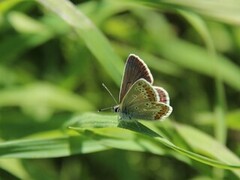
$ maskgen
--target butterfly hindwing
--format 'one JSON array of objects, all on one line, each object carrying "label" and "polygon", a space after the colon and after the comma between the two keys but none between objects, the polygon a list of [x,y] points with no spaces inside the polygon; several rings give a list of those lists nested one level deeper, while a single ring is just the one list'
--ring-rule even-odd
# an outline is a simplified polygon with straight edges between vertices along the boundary
[{"label": "butterfly hindwing", "polygon": [[168,93],[164,88],[160,87],[154,86],[154,88],[157,92],[159,97],[159,102],[169,105],[170,103],[170,99]]},{"label": "butterfly hindwing", "polygon": [[169,106],[166,104],[165,104],[158,102],[147,102],[145,103],[141,103],[137,104],[138,110],[133,111],[132,116],[132,118],[138,119],[153,120],[159,120],[169,116],[172,110],[171,106]]},{"label": "butterfly hindwing", "polygon": [[172,110],[171,106],[168,105],[161,102],[158,93],[157,89],[152,86],[149,82],[144,79],[138,79],[132,86],[127,93],[123,99],[121,104],[120,105],[120,118],[123,119],[139,119],[154,120],[158,120],[162,118],[166,117],[170,114]]},{"label": "butterfly hindwing", "polygon": [[124,74],[122,80],[120,92],[119,97],[120,104],[122,102],[123,98],[131,87],[137,80],[142,78],[152,84],[153,82],[153,78],[151,73],[146,64],[137,56],[133,54],[130,54],[125,65]]}]

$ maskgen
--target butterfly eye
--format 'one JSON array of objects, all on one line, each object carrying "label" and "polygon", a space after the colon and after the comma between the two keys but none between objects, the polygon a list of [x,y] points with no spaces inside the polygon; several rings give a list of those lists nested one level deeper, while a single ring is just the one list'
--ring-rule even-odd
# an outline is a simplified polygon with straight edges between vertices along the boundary
[{"label": "butterfly eye", "polygon": [[120,111],[120,110],[119,106],[116,106],[112,109],[114,109],[114,113],[115,111],[116,113]]}]

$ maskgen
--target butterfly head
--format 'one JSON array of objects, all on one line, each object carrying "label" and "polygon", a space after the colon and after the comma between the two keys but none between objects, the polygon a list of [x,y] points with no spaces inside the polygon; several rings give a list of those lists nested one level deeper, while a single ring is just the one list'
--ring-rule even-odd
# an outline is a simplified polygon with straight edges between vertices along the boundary
[{"label": "butterfly head", "polygon": [[120,111],[119,105],[117,105],[113,107],[113,111],[117,113]]}]

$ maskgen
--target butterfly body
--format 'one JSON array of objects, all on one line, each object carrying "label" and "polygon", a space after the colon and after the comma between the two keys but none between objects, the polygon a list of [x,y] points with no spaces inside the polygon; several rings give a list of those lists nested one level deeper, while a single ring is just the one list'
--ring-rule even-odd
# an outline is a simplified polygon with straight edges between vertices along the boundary
[{"label": "butterfly body", "polygon": [[151,73],[146,64],[137,56],[133,54],[130,54],[125,65],[124,73],[123,77],[120,91],[119,96],[119,101],[120,101],[119,105],[115,106],[114,109],[115,112],[119,113],[119,119],[127,121],[134,119],[155,120],[159,120],[168,117],[172,111],[172,107],[168,104],[170,104],[169,96],[166,90],[161,87],[153,86],[153,78]]}]

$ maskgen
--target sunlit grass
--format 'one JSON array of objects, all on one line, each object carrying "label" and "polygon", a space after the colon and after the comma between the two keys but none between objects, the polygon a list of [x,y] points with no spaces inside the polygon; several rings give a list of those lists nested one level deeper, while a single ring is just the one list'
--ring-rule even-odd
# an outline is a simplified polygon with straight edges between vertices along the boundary
[{"label": "sunlit grass", "polygon": [[[238,94],[240,87],[240,70],[238,61],[240,12],[239,3],[235,1],[210,2],[205,0],[185,1],[168,0],[164,1],[127,0],[118,2],[113,0],[79,2],[74,5],[70,1],[60,0],[44,0],[28,1],[11,0],[0,2],[0,23],[1,27],[0,56],[0,133],[1,137],[0,150],[0,158],[16,158],[8,162],[0,159],[0,166],[5,178],[12,177],[23,179],[39,179],[42,167],[46,167],[45,177],[56,179],[62,177],[90,179],[107,177],[101,172],[108,172],[111,167],[112,177],[123,178],[126,171],[131,179],[148,179],[152,175],[164,179],[174,178],[185,179],[204,177],[211,179],[231,179],[240,177],[239,168],[240,164],[239,155],[239,111]],[[156,85],[162,86],[169,91],[173,112],[169,119],[163,122],[119,123],[116,115],[95,114],[98,108],[112,106],[113,102],[101,86],[103,81],[117,97],[125,60],[130,53],[136,53],[146,62],[153,73]],[[155,159],[156,170],[144,166],[144,171],[139,168],[151,159]],[[109,158],[103,160],[97,155],[104,152]],[[177,169],[183,166],[187,169],[186,174]],[[168,166],[161,164],[165,158],[169,160]],[[133,159],[127,158],[130,151],[134,153]],[[55,162],[63,162],[59,167]],[[22,160],[23,157],[32,160]],[[121,153],[115,149],[122,149]],[[112,163],[118,162],[117,166]],[[92,173],[93,168],[97,169]]]}]

